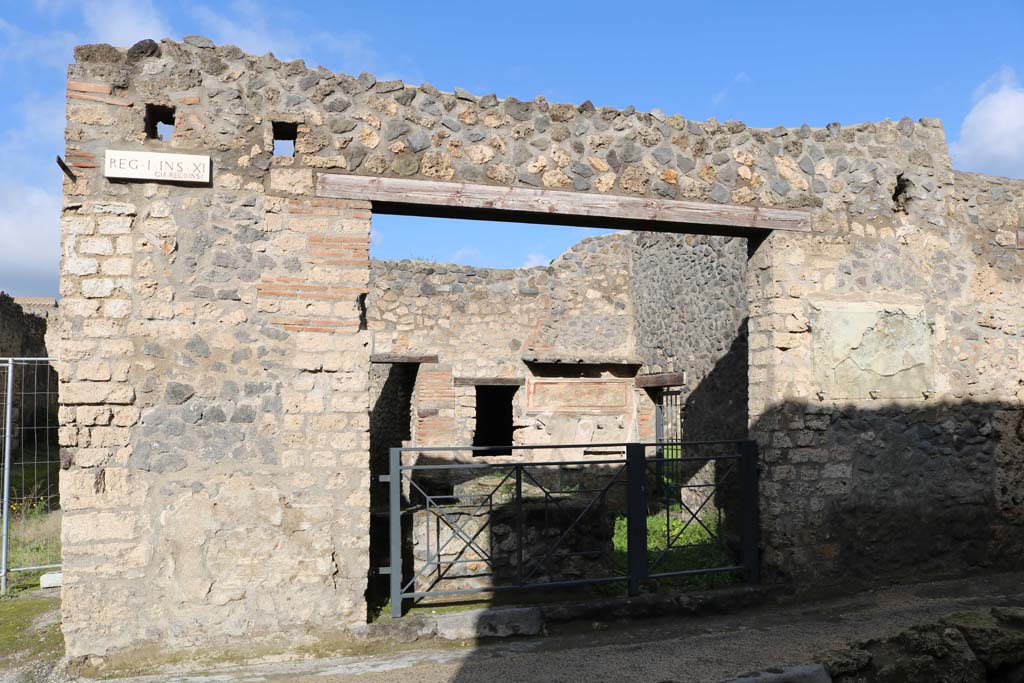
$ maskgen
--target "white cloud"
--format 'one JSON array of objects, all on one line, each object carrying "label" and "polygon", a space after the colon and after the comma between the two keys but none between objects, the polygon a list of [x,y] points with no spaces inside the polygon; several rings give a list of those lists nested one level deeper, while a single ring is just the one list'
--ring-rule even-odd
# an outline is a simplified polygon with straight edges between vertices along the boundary
[{"label": "white cloud", "polygon": [[0,71],[6,66],[28,63],[37,66],[63,70],[71,59],[73,46],[79,42],[74,34],[66,31],[53,31],[42,33],[35,33],[24,30],[0,18]]},{"label": "white cloud", "polygon": [[109,43],[119,47],[128,47],[145,38],[157,40],[171,35],[171,30],[165,19],[150,0],[86,0],[83,5],[82,12],[84,22],[94,40]]},{"label": "white cloud", "polygon": [[372,46],[372,39],[368,34],[354,30],[328,32],[321,30],[314,14],[301,15],[293,12],[281,17],[274,16],[273,7],[257,0],[233,0],[224,8],[203,4],[192,7],[191,12],[204,34],[219,44],[233,44],[252,54],[271,52],[280,59],[287,60],[303,57],[310,65],[313,58],[320,55],[330,60],[328,67],[334,70],[354,74],[364,71],[375,72],[380,79],[400,78],[396,71],[396,66],[407,75],[417,73],[416,65],[391,53],[386,63]]},{"label": "white cloud", "polygon": [[0,177],[0,206],[6,207],[0,214],[0,265],[0,289],[16,295],[56,296],[60,253],[59,238],[60,191],[48,192],[37,187],[25,184],[12,177]]},{"label": "white cloud", "polygon": [[5,146],[16,144],[20,147],[37,150],[40,145],[56,145],[58,150],[63,148],[65,121],[65,98],[63,94],[47,97],[43,97],[36,93],[31,93],[19,103],[18,107],[24,124],[15,131],[5,131]]},{"label": "white cloud", "polygon": [[712,108],[717,108],[728,99],[733,89],[737,86],[746,86],[753,82],[750,75],[744,71],[739,71],[728,84],[714,93],[711,99]]},{"label": "white cloud", "polygon": [[0,176],[11,176],[22,182],[56,177],[53,155],[61,153],[64,147],[65,101],[63,94],[45,98],[35,93],[30,93],[16,105],[16,109],[21,120],[20,125],[12,125],[0,132],[0,155],[6,162]]},{"label": "white cloud", "polygon": [[269,51],[279,58],[287,60],[297,57],[300,43],[296,39],[294,33],[278,24],[272,25],[267,21],[267,10],[251,0],[235,0],[221,13],[206,5],[200,5],[193,8],[191,12],[201,27],[200,31],[219,44],[232,44],[254,54],[263,54]]},{"label": "white cloud", "polygon": [[379,54],[372,46],[372,40],[369,35],[356,31],[345,31],[337,34],[318,33],[315,37],[317,43],[331,59],[330,68],[344,73],[357,74],[366,71],[372,72],[381,80],[397,79],[412,82],[423,80],[418,67],[412,60],[393,53],[389,54],[388,60],[382,60]]},{"label": "white cloud", "polygon": [[479,262],[482,257],[482,253],[478,248],[472,247],[464,247],[455,251],[450,258],[450,262],[459,263]]},{"label": "white cloud", "polygon": [[959,140],[951,145],[951,151],[959,169],[1020,178],[1024,178],[1024,90],[1013,69],[1006,67],[986,81],[974,92],[975,103],[961,125]]},{"label": "white cloud", "polygon": [[523,267],[529,267],[546,266],[550,264],[550,260],[543,253],[537,252],[532,252],[527,255],[526,261],[523,263]]},{"label": "white cloud", "polygon": [[60,96],[46,98],[30,95],[18,104],[22,125],[6,129],[0,138],[0,156],[7,162],[0,174],[0,205],[5,208],[0,214],[0,288],[15,294],[56,296],[59,256],[60,173],[53,161],[53,156],[63,150],[64,98]]}]

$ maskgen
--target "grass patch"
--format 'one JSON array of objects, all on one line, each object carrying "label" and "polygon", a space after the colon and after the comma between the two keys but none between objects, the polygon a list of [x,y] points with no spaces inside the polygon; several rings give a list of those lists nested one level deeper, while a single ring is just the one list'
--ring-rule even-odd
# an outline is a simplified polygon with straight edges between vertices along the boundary
[{"label": "grass patch", "polygon": [[52,565],[61,563],[61,512],[57,510],[52,512],[21,514],[12,514],[10,525],[10,567],[17,568]]},{"label": "grass patch", "polygon": [[[717,514],[704,514],[699,517],[701,524],[694,519],[687,524],[690,515],[678,504],[651,514],[647,518],[647,554],[649,563],[657,562],[650,570],[651,574],[680,571],[688,571],[733,566],[738,563],[733,552],[718,539],[722,533]],[[660,578],[648,581],[644,588],[669,588],[675,590],[688,590],[712,588],[742,583],[744,577],[738,572],[731,572]],[[623,515],[616,518],[613,536],[613,546],[617,564],[626,566],[628,554],[628,519]]]},{"label": "grass patch", "polygon": [[64,655],[64,642],[60,629],[59,614],[60,600],[58,595],[45,596],[36,591],[27,591],[0,599],[0,670],[15,671],[28,666],[35,666],[45,662],[56,662]]},{"label": "grass patch", "polygon": [[[717,514],[705,513],[700,516],[701,525],[695,521],[686,523],[690,515],[678,504],[647,516],[647,561],[655,564],[649,571],[653,574],[680,571],[691,571],[738,565],[736,553],[718,539],[721,532]],[[628,591],[626,580],[613,582],[549,589],[538,586],[533,589],[489,592],[406,602],[407,612],[411,614],[456,612],[484,607],[532,605],[597,597],[625,596]],[[645,592],[707,590],[742,584],[746,580],[742,571],[699,574],[645,580],[640,585]],[[614,521],[611,557],[607,559],[608,576],[625,573],[628,565],[628,523],[625,515],[618,515]],[[389,618],[390,606],[390,602],[371,611],[369,622]]]},{"label": "grass patch", "polygon": [[32,442],[13,454],[11,468],[10,543],[9,567],[18,568],[59,564],[61,560],[60,530],[61,524],[61,513],[59,509],[59,447],[51,444]]}]

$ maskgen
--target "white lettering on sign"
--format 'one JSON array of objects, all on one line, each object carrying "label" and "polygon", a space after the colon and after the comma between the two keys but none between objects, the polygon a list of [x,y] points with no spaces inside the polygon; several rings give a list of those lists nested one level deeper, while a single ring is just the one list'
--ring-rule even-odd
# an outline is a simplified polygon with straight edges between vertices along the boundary
[{"label": "white lettering on sign", "polygon": [[114,150],[106,150],[104,168],[104,175],[108,178],[141,179],[163,181],[206,183],[210,181],[210,157],[206,155],[192,155]]}]

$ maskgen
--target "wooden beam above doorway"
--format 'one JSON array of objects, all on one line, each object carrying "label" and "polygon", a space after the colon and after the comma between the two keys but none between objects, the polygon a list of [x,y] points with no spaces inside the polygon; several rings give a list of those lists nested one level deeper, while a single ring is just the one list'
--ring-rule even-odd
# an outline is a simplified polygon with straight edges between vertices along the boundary
[{"label": "wooden beam above doorway", "polygon": [[671,372],[637,376],[635,379],[635,386],[639,388],[653,388],[677,386],[682,386],[686,385],[686,372]]},{"label": "wooden beam above doorway", "polygon": [[525,378],[519,377],[453,377],[453,386],[524,386],[526,382]]},{"label": "wooden beam above doorway", "polygon": [[317,173],[316,194],[320,197],[369,200],[377,213],[571,225],[577,226],[743,236],[760,235],[772,230],[811,232],[811,216],[807,210],[769,208],[744,205],[638,197],[468,183],[362,176],[333,173]]},{"label": "wooden beam above doorway", "polygon": [[392,363],[390,364],[403,363],[434,364],[439,362],[438,355],[420,355],[408,354],[386,353],[376,353],[370,355],[370,362],[376,364]]}]

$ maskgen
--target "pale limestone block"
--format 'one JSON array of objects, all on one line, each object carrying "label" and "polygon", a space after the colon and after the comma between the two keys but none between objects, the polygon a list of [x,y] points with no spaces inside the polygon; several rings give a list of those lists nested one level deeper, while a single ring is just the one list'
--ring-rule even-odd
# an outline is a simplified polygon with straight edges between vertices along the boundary
[{"label": "pale limestone block", "polygon": [[301,169],[275,168],[270,171],[270,190],[299,195],[305,195],[312,194],[313,188],[313,171],[309,169]]}]

